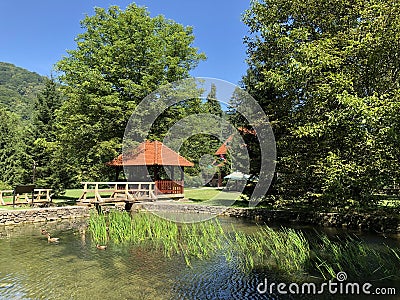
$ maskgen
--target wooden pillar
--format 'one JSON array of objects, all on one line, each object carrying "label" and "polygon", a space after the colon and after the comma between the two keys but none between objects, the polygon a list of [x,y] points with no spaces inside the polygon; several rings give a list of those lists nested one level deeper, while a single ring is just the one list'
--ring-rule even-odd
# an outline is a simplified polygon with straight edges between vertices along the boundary
[{"label": "wooden pillar", "polygon": [[158,165],[155,165],[153,171],[153,176],[154,176],[153,180],[155,181],[159,180],[158,176],[159,174]]},{"label": "wooden pillar", "polygon": [[181,180],[182,184],[179,189],[179,193],[182,194],[184,193],[184,167],[179,168],[181,169]]},{"label": "wooden pillar", "polygon": [[175,180],[175,173],[174,175],[175,166],[170,166],[171,170],[170,174],[171,172],[171,180]]},{"label": "wooden pillar", "polygon": [[116,173],[115,171],[115,181],[118,182],[120,171],[121,173],[121,168],[120,166],[116,166],[115,169]]}]

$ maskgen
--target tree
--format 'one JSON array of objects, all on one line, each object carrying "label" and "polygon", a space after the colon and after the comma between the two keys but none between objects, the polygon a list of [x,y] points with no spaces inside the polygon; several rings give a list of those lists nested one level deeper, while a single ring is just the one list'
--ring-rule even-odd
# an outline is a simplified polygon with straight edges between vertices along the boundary
[{"label": "tree", "polygon": [[32,160],[27,150],[29,144],[27,131],[29,132],[30,128],[24,125],[19,116],[11,112],[7,111],[4,107],[0,106],[0,182],[2,182],[12,186],[19,184],[25,184],[31,182],[32,178],[32,168],[33,170]]},{"label": "tree", "polygon": [[48,141],[55,141],[55,136],[54,136],[56,116],[55,112],[61,107],[62,101],[62,95],[58,89],[57,84],[51,79],[46,78],[44,82],[44,87],[42,91],[38,94],[34,102],[34,107],[32,121],[35,128],[35,132],[36,138],[44,138]]},{"label": "tree", "polygon": [[245,40],[248,50],[249,69],[242,80],[246,90],[256,98],[267,114],[275,132],[278,154],[276,193],[285,199],[302,197],[328,206],[370,205],[375,203],[373,195],[391,182],[400,173],[392,167],[398,162],[398,117],[392,113],[399,108],[399,91],[400,83],[398,74],[400,62],[398,42],[400,35],[400,4],[392,1],[363,0],[353,1],[347,0],[335,3],[331,1],[300,1],[266,0],[254,1],[244,17],[244,22],[249,26],[251,34]]},{"label": "tree", "polygon": [[207,96],[205,104],[206,111],[217,116],[222,117],[223,113],[221,106],[217,98],[217,93],[215,84],[211,84],[211,89],[208,95]]},{"label": "tree", "polygon": [[32,119],[33,105],[37,93],[39,93],[43,87],[43,84],[46,77],[44,77],[9,63],[0,62],[0,104],[10,111],[15,113],[23,119],[28,120]]},{"label": "tree", "polygon": [[94,16],[86,16],[81,23],[86,32],[77,36],[77,49],[68,51],[68,56],[57,63],[57,70],[61,72],[59,78],[63,85],[64,92],[68,99],[63,104],[57,115],[57,139],[63,147],[64,155],[78,170],[77,178],[96,179],[106,178],[113,172],[103,164],[117,155],[121,150],[121,144],[126,124],[136,105],[147,95],[161,85],[188,77],[190,72],[206,56],[191,45],[194,39],[191,27],[185,27],[162,16],[150,17],[148,11],[131,3],[124,11],[113,5],[107,10],[96,7]]},{"label": "tree", "polygon": [[44,188],[51,188],[58,193],[64,188],[60,181],[61,176],[59,172],[67,167],[63,163],[63,159],[59,160],[57,156],[62,155],[60,146],[57,142],[55,129],[56,121],[56,112],[61,106],[63,97],[53,79],[46,79],[44,88],[37,97],[34,104],[33,121],[33,128],[32,139],[34,139],[33,145],[28,149],[32,156],[35,167],[35,177],[34,179],[36,186]]}]

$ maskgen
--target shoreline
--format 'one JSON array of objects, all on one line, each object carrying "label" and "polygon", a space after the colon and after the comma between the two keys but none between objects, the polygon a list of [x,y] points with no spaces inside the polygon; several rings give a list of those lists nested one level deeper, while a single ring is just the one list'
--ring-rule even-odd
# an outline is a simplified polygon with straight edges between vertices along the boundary
[{"label": "shoreline", "polygon": [[[139,210],[172,212],[176,213],[207,214],[250,219],[267,223],[272,223],[308,225],[348,229],[373,232],[380,234],[385,233],[396,234],[400,234],[400,215],[389,215],[376,212],[352,213],[329,213],[306,211],[284,210],[274,210],[263,208],[250,208],[201,205],[197,204],[173,202],[167,200],[163,201],[134,203],[132,207],[131,211],[141,211]],[[90,210],[95,209],[94,207],[79,206],[64,206],[62,207],[53,207],[10,210],[0,210],[0,226],[14,225],[30,223],[47,222],[68,219],[82,218],[90,216]],[[103,207],[105,210],[110,208]]]}]

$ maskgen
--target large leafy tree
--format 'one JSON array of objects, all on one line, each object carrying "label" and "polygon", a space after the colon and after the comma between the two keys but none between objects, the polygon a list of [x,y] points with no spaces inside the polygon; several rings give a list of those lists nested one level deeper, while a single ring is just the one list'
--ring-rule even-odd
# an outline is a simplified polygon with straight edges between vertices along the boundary
[{"label": "large leafy tree", "polygon": [[161,85],[188,77],[190,72],[205,56],[192,46],[194,38],[191,27],[185,27],[162,16],[151,17],[146,9],[131,3],[124,11],[114,5],[108,9],[96,8],[95,15],[85,17],[81,23],[85,32],[76,37],[77,49],[68,51],[68,56],[59,61],[56,66],[61,73],[59,78],[64,87],[64,92],[68,98],[64,103],[58,113],[58,140],[62,145],[65,155],[70,164],[77,167],[77,179],[100,179],[101,174],[108,174],[104,163],[114,157],[121,149],[121,143],[127,121],[136,105],[140,101],[147,95]]},{"label": "large leafy tree", "polygon": [[353,1],[347,0],[336,2],[327,0],[319,1],[313,0],[305,1],[263,0],[254,1],[244,17],[245,23],[249,26],[251,34],[246,38],[249,68],[243,79],[244,86],[259,102],[267,113],[275,132],[278,150],[278,179],[275,185],[276,190],[283,198],[302,197],[332,206],[355,204],[369,205],[374,203],[372,195],[393,181],[399,173],[394,166],[398,165],[399,133],[398,129],[399,93],[400,82],[398,74],[400,63],[399,41],[400,35],[400,4],[394,1],[363,0]]}]

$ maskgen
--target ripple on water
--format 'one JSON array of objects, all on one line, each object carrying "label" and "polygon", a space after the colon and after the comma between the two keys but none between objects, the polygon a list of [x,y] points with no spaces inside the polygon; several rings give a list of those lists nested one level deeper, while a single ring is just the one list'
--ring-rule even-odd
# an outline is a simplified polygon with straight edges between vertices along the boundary
[{"label": "ripple on water", "polygon": [[[76,227],[62,228],[46,224],[46,229],[61,239],[58,244],[49,244],[46,239],[40,232],[40,227],[23,227],[13,230],[4,238],[0,238],[0,299],[142,299],[255,299],[290,299],[290,297],[277,297],[277,295],[260,295],[257,291],[257,285],[267,278],[273,280],[273,275],[259,270],[249,273],[243,273],[235,266],[235,262],[227,263],[223,251],[207,260],[192,260],[192,268],[187,267],[182,257],[165,258],[162,252],[149,249],[145,247],[132,247],[109,244],[106,251],[100,251],[90,242],[90,237]],[[296,300],[301,297],[291,297]]]}]

